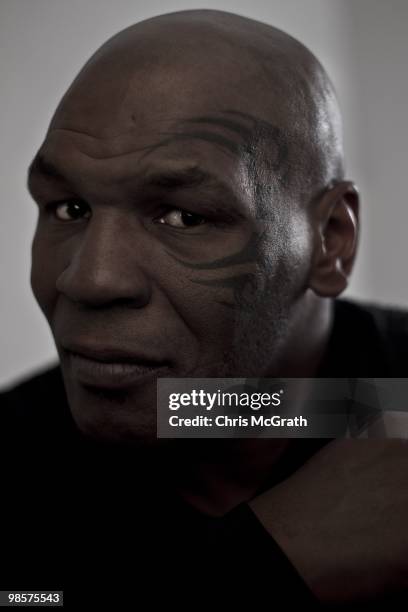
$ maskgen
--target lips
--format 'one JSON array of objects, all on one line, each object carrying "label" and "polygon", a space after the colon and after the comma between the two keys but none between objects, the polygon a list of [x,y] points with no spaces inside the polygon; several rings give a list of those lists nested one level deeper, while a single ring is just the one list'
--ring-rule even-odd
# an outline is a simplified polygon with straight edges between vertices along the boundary
[{"label": "lips", "polygon": [[66,357],[71,376],[76,380],[85,385],[90,385],[95,387],[112,389],[136,386],[147,382],[151,382],[159,376],[170,376],[170,366],[169,361],[156,359],[139,353],[129,352],[118,348],[85,346],[73,343],[63,345],[64,358]]}]

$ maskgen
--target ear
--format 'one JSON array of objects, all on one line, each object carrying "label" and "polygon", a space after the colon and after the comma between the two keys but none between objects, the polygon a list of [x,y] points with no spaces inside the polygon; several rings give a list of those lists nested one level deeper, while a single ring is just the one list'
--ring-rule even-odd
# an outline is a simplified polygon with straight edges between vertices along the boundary
[{"label": "ear", "polygon": [[314,226],[315,231],[314,254],[309,286],[317,295],[324,297],[336,297],[346,289],[354,262],[357,248],[359,225],[359,195],[356,187],[352,182],[344,181],[337,184],[326,191],[315,206]]}]

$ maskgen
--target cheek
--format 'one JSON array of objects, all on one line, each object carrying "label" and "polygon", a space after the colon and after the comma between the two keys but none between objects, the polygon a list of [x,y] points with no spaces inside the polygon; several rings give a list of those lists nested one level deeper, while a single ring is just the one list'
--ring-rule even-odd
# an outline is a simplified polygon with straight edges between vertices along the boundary
[{"label": "cheek", "polygon": [[279,358],[280,353],[284,348],[295,316],[307,289],[312,255],[311,239],[307,227],[297,221],[294,225],[290,223],[270,233],[264,242],[258,256],[259,263],[256,272],[242,294],[240,306],[236,311],[234,330],[234,350],[239,356],[239,361],[247,371],[261,371],[264,366]]},{"label": "cheek", "polygon": [[56,282],[59,272],[59,265],[55,250],[51,249],[38,230],[33,239],[32,247],[31,280],[31,286],[34,296],[45,316],[50,322],[57,297]]},{"label": "cheek", "polygon": [[161,289],[171,303],[177,314],[197,342],[200,352],[207,352],[213,349],[217,350],[230,344],[234,326],[235,314],[232,304],[232,294],[230,288],[202,284],[208,280],[209,274],[188,274],[183,270],[178,270],[165,282],[161,282]]},{"label": "cheek", "polygon": [[313,235],[307,218],[304,212],[300,211],[291,215],[286,214],[280,223],[275,224],[263,246],[263,254],[261,259],[264,263],[264,273],[267,286],[279,295],[285,295],[288,300],[295,300],[298,293],[304,289],[307,282],[311,267],[313,250]]},{"label": "cheek", "polygon": [[203,362],[241,351],[244,346],[247,353],[252,353],[252,346],[257,350],[266,345],[267,352],[284,330],[296,295],[303,287],[308,266],[308,234],[296,221],[294,228],[291,223],[272,226],[268,228],[267,236],[245,259],[252,262],[226,266],[221,269],[193,269],[177,265],[173,267],[165,264],[161,267],[162,273],[159,282],[162,291],[194,338]]}]

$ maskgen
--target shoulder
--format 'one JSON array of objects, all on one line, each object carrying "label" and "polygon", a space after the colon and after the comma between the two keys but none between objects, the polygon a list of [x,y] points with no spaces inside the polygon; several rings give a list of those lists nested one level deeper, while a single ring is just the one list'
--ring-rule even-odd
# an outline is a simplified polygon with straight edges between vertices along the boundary
[{"label": "shoulder", "polygon": [[32,404],[38,400],[48,397],[50,393],[62,392],[63,388],[62,374],[58,363],[46,368],[44,368],[21,378],[16,382],[10,384],[0,392],[0,406],[8,406],[19,407],[23,402],[26,406]]},{"label": "shoulder", "polygon": [[15,429],[23,433],[24,430],[31,431],[40,429],[44,431],[50,427],[54,426],[67,414],[68,408],[60,366],[56,364],[52,366],[36,372],[9,386],[0,392],[0,420],[2,431],[10,433]]},{"label": "shoulder", "polygon": [[341,334],[347,340],[348,345],[358,352],[365,355],[366,359],[376,360],[381,366],[381,375],[395,377],[408,375],[408,310],[400,307],[361,302],[349,300],[335,300],[335,328],[338,338]]},{"label": "shoulder", "polygon": [[337,299],[335,302],[335,316],[342,319],[342,323],[354,326],[358,325],[362,325],[362,331],[373,326],[389,337],[393,337],[403,335],[408,336],[408,310],[400,307],[381,305],[373,303],[342,299]]}]

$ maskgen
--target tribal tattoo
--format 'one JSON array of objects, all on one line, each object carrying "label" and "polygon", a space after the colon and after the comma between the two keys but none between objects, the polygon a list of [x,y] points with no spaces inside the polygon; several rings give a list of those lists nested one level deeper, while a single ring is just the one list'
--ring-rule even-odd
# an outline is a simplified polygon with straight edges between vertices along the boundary
[{"label": "tribal tattoo", "polygon": [[[190,278],[191,282],[205,286],[217,288],[224,288],[232,289],[233,295],[233,301],[221,300],[216,300],[216,302],[230,308],[239,308],[246,311],[250,310],[253,305],[253,295],[257,288],[259,283],[254,272],[246,272],[231,275],[223,278],[212,279]],[[192,270],[223,270],[228,271],[233,266],[245,264],[254,264],[258,263],[259,247],[264,237],[264,233],[253,232],[252,236],[242,249],[230,255],[210,261],[197,263],[192,263],[178,258],[168,251],[168,254],[179,263],[185,267]]]}]

